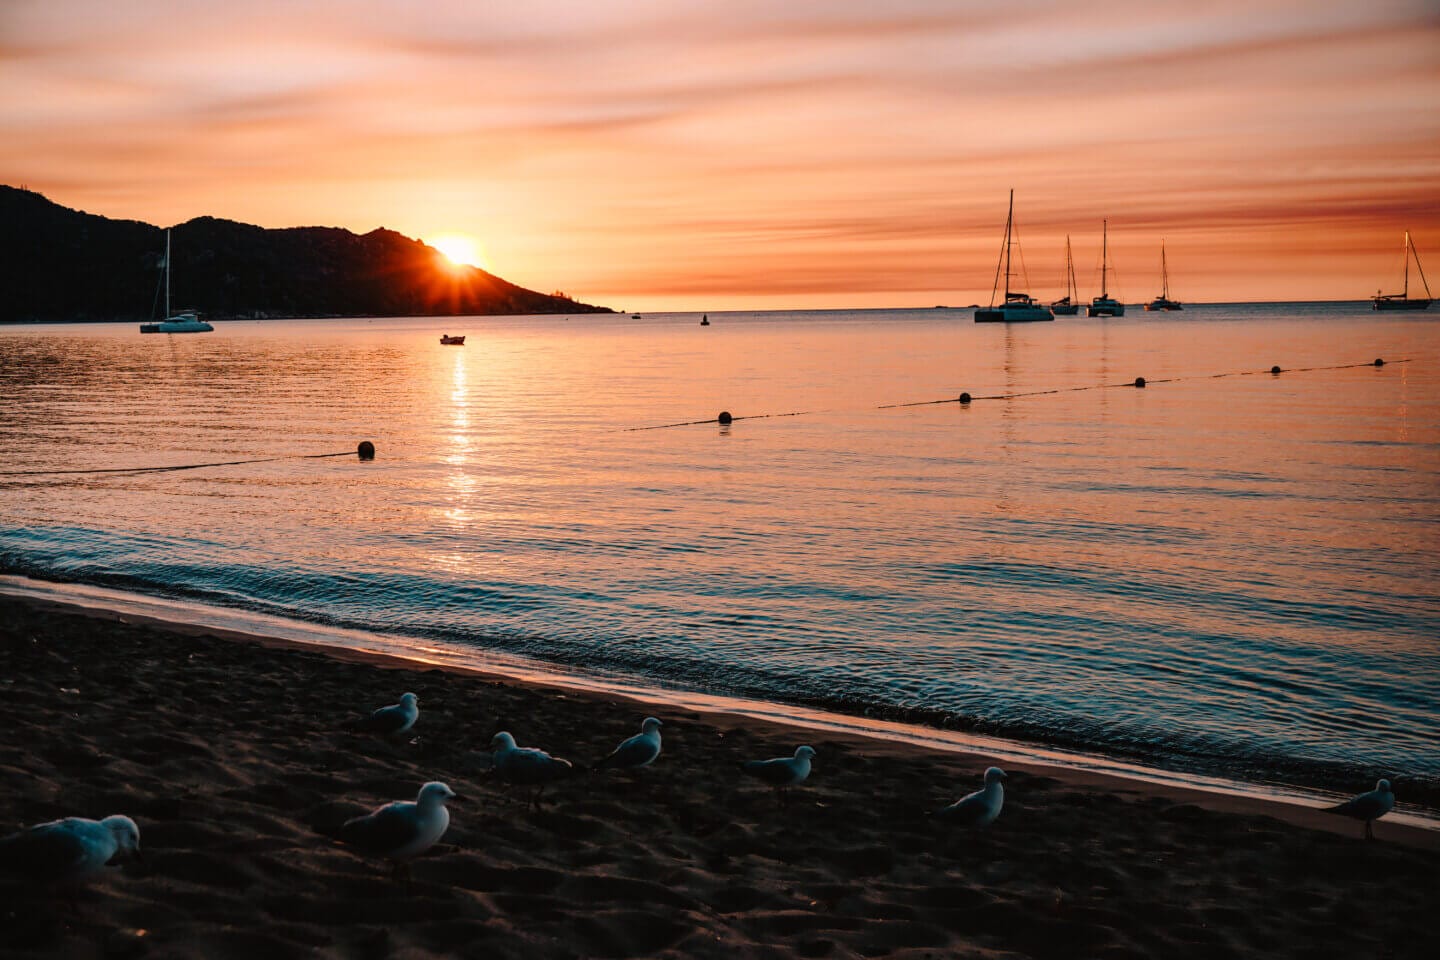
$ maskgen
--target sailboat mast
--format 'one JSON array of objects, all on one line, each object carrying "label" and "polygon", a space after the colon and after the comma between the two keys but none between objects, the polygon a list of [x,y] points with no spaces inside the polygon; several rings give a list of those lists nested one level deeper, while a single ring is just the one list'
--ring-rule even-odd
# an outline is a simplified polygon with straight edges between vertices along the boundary
[{"label": "sailboat mast", "polygon": [[1107,272],[1108,262],[1108,220],[1102,220],[1102,283],[1101,298],[1108,298]]},{"label": "sailboat mast", "polygon": [[1165,247],[1165,242],[1162,237],[1162,298],[1168,299],[1168,268],[1166,260]]},{"label": "sailboat mast", "polygon": [[165,308],[164,319],[168,320],[171,315],[170,302],[170,269],[171,247],[171,237],[170,230],[167,228],[167,243],[165,261]]},{"label": "sailboat mast", "polygon": [[1408,266],[1410,258],[1410,235],[1407,229],[1405,233],[1404,268],[1404,285],[1402,291],[1402,298],[1408,299]]},{"label": "sailboat mast", "polygon": [[1013,223],[1013,187],[1009,196],[1009,205],[1007,213],[1005,263],[1005,300],[1009,301],[1011,293],[1010,289],[1011,267],[1011,250],[1013,243],[1012,227]]}]

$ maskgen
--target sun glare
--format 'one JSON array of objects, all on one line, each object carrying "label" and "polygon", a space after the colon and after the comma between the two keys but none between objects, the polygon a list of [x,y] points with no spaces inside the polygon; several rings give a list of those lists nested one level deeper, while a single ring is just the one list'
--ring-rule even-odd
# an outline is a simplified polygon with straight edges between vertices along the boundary
[{"label": "sun glare", "polygon": [[453,264],[470,266],[483,267],[482,256],[479,246],[473,238],[459,234],[444,234],[426,239],[426,243],[440,252]]}]

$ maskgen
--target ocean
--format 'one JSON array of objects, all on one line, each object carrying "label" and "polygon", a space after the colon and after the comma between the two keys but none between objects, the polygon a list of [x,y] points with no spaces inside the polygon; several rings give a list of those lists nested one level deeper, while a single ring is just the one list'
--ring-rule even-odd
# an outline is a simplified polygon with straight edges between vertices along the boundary
[{"label": "ocean", "polygon": [[[471,650],[561,672],[954,730],[1249,781],[1358,791],[1389,775],[1401,799],[1440,808],[1440,327],[1431,316],[1382,316],[1359,304],[1200,304],[1181,312],[1025,325],[974,325],[968,309],[772,312],[623,316],[218,322],[213,335],[141,336],[134,324],[0,326],[0,573],[279,618],[419,655]],[[373,462],[352,454],[362,439],[375,443]],[[440,346],[441,333],[467,335],[464,347]]]}]

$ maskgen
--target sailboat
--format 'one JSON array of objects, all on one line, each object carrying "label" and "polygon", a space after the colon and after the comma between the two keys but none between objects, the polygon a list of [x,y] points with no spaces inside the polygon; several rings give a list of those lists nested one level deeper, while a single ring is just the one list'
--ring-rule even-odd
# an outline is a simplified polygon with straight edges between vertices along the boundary
[{"label": "sailboat", "polygon": [[1051,303],[1050,308],[1053,314],[1060,316],[1076,316],[1079,308],[1069,234],[1066,241],[1066,295],[1062,298]]},{"label": "sailboat", "polygon": [[[977,308],[974,317],[975,322],[1016,322],[1051,321],[1055,318],[1050,309],[1037,302],[1027,294],[1011,291],[1011,252],[1015,243],[1013,225],[1013,188],[1010,192],[1009,209],[1000,261],[997,265],[996,281],[992,288],[991,302],[987,308]],[[1004,301],[996,307],[995,299],[1002,267],[1005,280]]]},{"label": "sailboat", "polygon": [[1162,238],[1162,294],[1143,307],[1147,311],[1179,311],[1184,309],[1180,303],[1170,299],[1168,293],[1168,270],[1165,252],[1164,240]]},{"label": "sailboat", "polygon": [[166,235],[166,252],[163,266],[165,290],[165,321],[140,324],[140,333],[196,333],[213,331],[213,326],[207,322],[200,320],[194,311],[184,311],[171,315],[170,297],[171,232],[167,228]]},{"label": "sailboat", "polygon": [[1100,295],[1094,298],[1087,309],[1088,317],[1123,316],[1125,309],[1124,304],[1109,297],[1108,292],[1108,221],[1102,221],[1102,287]]},{"label": "sailboat", "polygon": [[[1403,310],[1412,311],[1427,310],[1431,303],[1431,295],[1418,256],[1411,242],[1410,234],[1406,230],[1405,235],[1404,270],[1404,286],[1401,294],[1382,295],[1378,290],[1372,301],[1373,309],[1387,311]],[[1413,256],[1416,266],[1426,292],[1426,298],[1408,298],[1408,288],[1409,262]]]}]

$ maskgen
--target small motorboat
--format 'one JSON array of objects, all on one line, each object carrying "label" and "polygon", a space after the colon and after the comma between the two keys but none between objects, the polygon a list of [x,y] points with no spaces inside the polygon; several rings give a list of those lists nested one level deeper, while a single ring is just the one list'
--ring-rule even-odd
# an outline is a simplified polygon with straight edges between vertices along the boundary
[{"label": "small motorboat", "polygon": [[442,335],[439,342],[443,345],[464,345],[465,341],[465,335],[458,336]]}]

